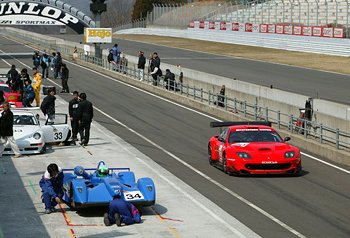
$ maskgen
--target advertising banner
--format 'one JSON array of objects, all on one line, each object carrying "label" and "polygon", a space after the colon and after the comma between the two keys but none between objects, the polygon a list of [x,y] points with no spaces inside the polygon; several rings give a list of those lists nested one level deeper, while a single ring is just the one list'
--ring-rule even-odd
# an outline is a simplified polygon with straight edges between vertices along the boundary
[{"label": "advertising banner", "polygon": [[204,29],[207,29],[205,30],[209,29],[209,23],[210,22],[206,21],[204,23]]},{"label": "advertising banner", "polygon": [[199,23],[199,27],[200,29],[204,29],[204,25],[205,27],[204,22],[205,21],[200,21]]},{"label": "advertising banner", "polygon": [[290,25],[284,25],[284,29],[283,30],[284,34],[292,34],[291,29],[292,29]]},{"label": "advertising banner", "polygon": [[220,22],[220,30],[226,30],[226,22]]},{"label": "advertising banner", "polygon": [[276,33],[276,25],[272,24],[268,24],[268,33]]},{"label": "advertising banner", "polygon": [[344,38],[344,29],[342,28],[334,28],[333,33],[333,37],[336,38]]},{"label": "advertising banner", "polygon": [[267,24],[260,24],[260,32],[263,33],[267,33],[268,31],[268,29]]},{"label": "advertising banner", "polygon": [[200,22],[198,21],[194,21],[194,27],[195,29],[199,29]]},{"label": "advertising banner", "polygon": [[239,23],[232,23],[232,31],[239,31]]},{"label": "advertising banner", "polygon": [[215,29],[215,22],[211,22],[213,21],[209,22],[209,29]]},{"label": "advertising banner", "polygon": [[279,34],[284,34],[284,26],[282,25],[276,25],[276,33]]},{"label": "advertising banner", "polygon": [[302,33],[302,27],[300,26],[293,26],[293,35],[301,35]]},{"label": "advertising banner", "polygon": [[318,37],[322,36],[322,27],[315,26],[313,27],[312,28],[312,36],[318,36]]},{"label": "advertising banner", "polygon": [[190,21],[189,24],[189,28],[194,28],[195,26],[194,21]]},{"label": "advertising banner", "polygon": [[308,26],[302,26],[302,35],[305,36],[311,36],[312,34],[312,27]]},{"label": "advertising banner", "polygon": [[245,26],[245,32],[253,32],[253,24],[249,23],[246,23]]},{"label": "advertising banner", "polygon": [[258,33],[259,31],[259,24],[253,24],[253,32],[254,32]]},{"label": "advertising banner", "polygon": [[112,28],[85,28],[84,35],[84,42],[87,43],[112,43]]},{"label": "advertising banner", "polygon": [[220,30],[220,24],[221,26],[220,22],[215,22],[214,29],[216,30]]},{"label": "advertising banner", "polygon": [[333,28],[331,27],[324,27],[322,30],[322,36],[325,37],[333,37]]}]

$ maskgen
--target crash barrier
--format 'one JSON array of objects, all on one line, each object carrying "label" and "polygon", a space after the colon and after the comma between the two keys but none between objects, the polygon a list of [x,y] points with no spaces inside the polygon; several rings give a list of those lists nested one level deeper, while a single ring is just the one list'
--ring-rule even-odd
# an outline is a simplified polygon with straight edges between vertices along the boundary
[{"label": "crash barrier", "polygon": [[280,129],[282,128],[288,130],[292,133],[296,133],[303,134],[305,138],[313,139],[322,144],[325,143],[333,144],[335,148],[349,150],[350,148],[350,133],[336,129],[331,128],[316,121],[312,121],[302,117],[301,115],[292,115],[271,109],[267,107],[262,107],[257,104],[248,103],[247,101],[234,98],[230,98],[225,95],[221,95],[210,91],[206,91],[193,85],[186,84],[178,82],[173,82],[165,81],[163,76],[154,80],[150,74],[144,72],[141,75],[139,70],[134,67],[128,67],[124,65],[114,64],[108,63],[107,59],[102,59],[85,55],[81,52],[79,59],[99,66],[106,69],[127,75],[134,79],[139,80],[142,78],[144,82],[151,84],[181,95],[206,103],[210,106],[214,106],[233,113],[237,113],[249,119],[270,121],[275,124]]},{"label": "crash barrier", "polygon": [[[258,118],[267,118],[273,121],[280,127],[287,127],[292,133],[307,131],[304,134],[305,137],[312,138],[321,143],[332,143],[337,149],[349,148],[349,136],[346,129],[337,129],[315,121],[304,123],[304,119],[299,119],[299,117],[294,115],[265,107],[258,104],[227,97],[225,100],[227,102],[223,109],[240,113],[246,116],[253,116],[254,119],[256,114]],[[19,40],[22,40],[27,43],[30,43],[42,49],[48,49],[51,51],[59,51],[66,56],[72,56],[74,47],[76,46],[76,43],[61,40],[46,36],[40,39],[39,34],[34,35],[22,30],[5,28],[8,32],[8,34]],[[206,101],[209,105],[213,106],[213,102],[215,102],[217,95],[211,91],[209,86],[206,91],[190,84],[180,84],[180,91],[176,92],[188,96],[202,102]],[[113,67],[106,59],[97,59],[94,57],[80,53],[78,58],[98,65],[113,72]],[[134,78],[137,78],[137,70],[134,64],[132,66],[121,68],[119,67],[125,74]],[[148,74],[144,74],[146,82],[151,82],[151,78]],[[301,120],[301,124],[304,128],[300,129],[301,126],[296,125],[296,120]],[[161,78],[159,85],[163,87],[165,86]],[[116,73],[119,70],[114,70]],[[279,106],[274,108],[280,108]],[[267,113],[263,113],[267,110]]]},{"label": "crash barrier", "polygon": [[345,34],[343,33],[345,32],[343,27],[316,26],[307,26],[296,24],[286,24],[288,23],[280,24],[258,24],[237,22],[215,21],[190,21],[188,27],[191,29],[200,29],[204,31],[210,31],[210,33],[217,31],[223,31],[254,32],[258,33],[281,34],[300,36],[327,37],[328,38],[344,38]]},{"label": "crash barrier", "polygon": [[167,29],[167,30],[156,28],[135,28],[131,29],[123,30],[116,32],[119,34],[140,34],[153,35],[177,37],[201,40],[233,44],[253,46],[294,51],[316,53],[340,56],[350,56],[350,47],[348,47],[350,43],[350,39],[344,39],[320,37],[304,36],[298,36],[282,34],[262,34],[258,32],[223,31],[218,30],[214,33],[211,31],[204,31],[199,29],[189,28],[187,30]]}]

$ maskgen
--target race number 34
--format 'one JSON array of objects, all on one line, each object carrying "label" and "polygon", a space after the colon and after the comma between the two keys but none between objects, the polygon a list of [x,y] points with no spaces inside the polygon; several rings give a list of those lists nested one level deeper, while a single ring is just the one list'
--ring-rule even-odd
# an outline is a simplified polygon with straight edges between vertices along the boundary
[{"label": "race number 34", "polygon": [[126,200],[137,200],[142,199],[144,198],[141,192],[139,191],[131,191],[129,192],[124,192],[125,201]]}]

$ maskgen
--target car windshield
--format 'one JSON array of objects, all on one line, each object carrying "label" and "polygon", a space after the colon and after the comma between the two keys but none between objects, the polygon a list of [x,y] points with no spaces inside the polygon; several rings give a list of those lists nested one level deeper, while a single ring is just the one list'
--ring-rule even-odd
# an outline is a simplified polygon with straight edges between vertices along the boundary
[{"label": "car windshield", "polygon": [[0,91],[7,92],[9,93],[12,92],[11,88],[7,87],[9,86],[0,85]]},{"label": "car windshield", "polygon": [[35,117],[30,115],[14,115],[14,125],[37,125],[37,121]]},{"label": "car windshield", "polygon": [[282,138],[275,132],[273,131],[238,131],[234,132],[231,132],[230,135],[229,139],[229,143],[246,142],[283,142]]}]

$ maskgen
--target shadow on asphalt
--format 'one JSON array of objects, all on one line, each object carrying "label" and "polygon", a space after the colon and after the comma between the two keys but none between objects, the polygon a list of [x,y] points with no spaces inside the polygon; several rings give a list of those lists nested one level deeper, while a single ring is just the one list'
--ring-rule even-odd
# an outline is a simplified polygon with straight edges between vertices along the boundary
[{"label": "shadow on asphalt", "polygon": [[[49,237],[45,227],[40,218],[40,214],[38,214],[29,195],[25,189],[25,186],[30,186],[27,184],[23,184],[20,176],[15,168],[10,156],[3,156],[0,160],[0,208],[1,212],[0,221],[0,237],[36,237]],[[24,180],[24,183],[29,183],[29,181]]]},{"label": "shadow on asphalt", "polygon": [[95,235],[79,236],[81,238],[109,238],[122,236],[126,236],[133,235],[132,233],[124,232],[122,232],[118,231],[118,229],[116,225],[115,228],[117,230],[108,232],[96,234]]}]

